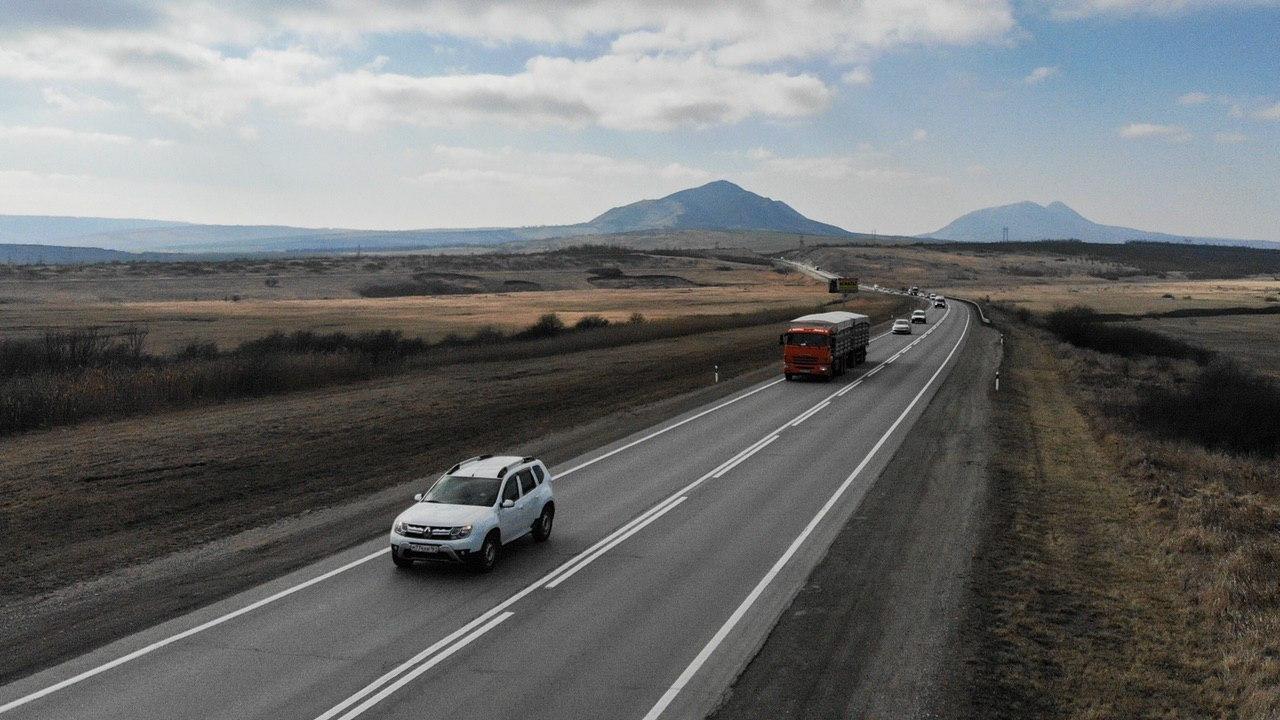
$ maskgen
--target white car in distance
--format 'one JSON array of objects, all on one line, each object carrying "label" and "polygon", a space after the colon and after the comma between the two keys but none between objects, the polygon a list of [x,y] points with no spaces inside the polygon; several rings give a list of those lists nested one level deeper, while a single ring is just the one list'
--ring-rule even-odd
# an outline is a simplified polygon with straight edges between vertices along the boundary
[{"label": "white car in distance", "polygon": [[415,504],[396,517],[390,533],[391,556],[396,567],[407,568],[419,560],[465,563],[480,572],[489,572],[497,563],[503,546],[529,534],[540,543],[550,538],[555,512],[551,475],[542,462],[531,457],[481,455],[454,465],[425,492],[414,496]]},{"label": "white car in distance", "polygon": [[925,310],[915,310],[912,314],[911,319],[911,323],[927,324],[927,316]]},{"label": "white car in distance", "polygon": [[896,319],[893,324],[891,330],[895,334],[912,334],[911,324],[909,320],[905,319]]}]

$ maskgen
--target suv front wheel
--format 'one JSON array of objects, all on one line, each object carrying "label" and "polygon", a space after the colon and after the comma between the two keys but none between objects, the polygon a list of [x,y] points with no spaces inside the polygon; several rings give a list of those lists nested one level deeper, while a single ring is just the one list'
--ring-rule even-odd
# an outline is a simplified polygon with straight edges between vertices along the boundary
[{"label": "suv front wheel", "polygon": [[468,559],[473,570],[482,573],[487,573],[493,570],[497,563],[500,552],[500,541],[496,531],[492,531],[485,539],[480,548]]}]

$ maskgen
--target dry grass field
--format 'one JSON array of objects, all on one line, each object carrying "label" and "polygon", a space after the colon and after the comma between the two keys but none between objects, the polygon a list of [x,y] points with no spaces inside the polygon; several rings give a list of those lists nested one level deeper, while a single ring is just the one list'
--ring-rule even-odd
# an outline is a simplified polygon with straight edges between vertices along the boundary
[{"label": "dry grass field", "polygon": [[[970,654],[956,717],[1023,718],[1177,717],[1268,718],[1280,716],[1280,563],[1280,538],[1280,449],[1275,444],[1279,391],[1248,373],[1166,356],[1129,356],[1074,346],[1043,330],[998,313],[1006,337],[1005,386],[998,396],[996,432],[1001,448],[993,477],[993,513],[988,537],[980,549],[965,644]],[[1275,316],[1238,316],[1106,324],[1108,330],[1142,329],[1193,342],[1201,325],[1223,319],[1247,328],[1269,350],[1276,345]],[[1202,344],[1256,372],[1263,364],[1246,340]],[[1190,331],[1166,333],[1168,323]]]},{"label": "dry grass field", "polygon": [[1258,372],[1280,380],[1280,315],[1218,315],[1209,317],[1144,319],[1124,325],[1158,332],[1167,336],[1181,339],[1198,347],[1213,350],[1235,359]]},{"label": "dry grass field", "polygon": [[1223,279],[1189,278],[1193,270],[1128,275],[1141,271],[1121,263],[1075,256],[1018,252],[998,254],[940,246],[876,247],[820,247],[787,254],[841,274],[860,277],[864,284],[876,283],[892,287],[918,286],[947,295],[978,298],[1025,307],[1039,313],[1073,305],[1087,305],[1100,312],[1149,313],[1188,308],[1264,307],[1280,302],[1280,277],[1269,275]]},{"label": "dry grass field", "polygon": [[[0,335],[17,338],[41,336],[46,330],[96,326],[109,330],[137,326],[148,328],[148,350],[165,353],[193,342],[216,342],[223,349],[280,330],[344,331],[395,330],[433,342],[449,333],[467,334],[487,325],[506,331],[526,327],[544,313],[558,313],[569,324],[590,313],[620,322],[638,312],[650,320],[690,315],[717,315],[817,303],[828,299],[822,287],[799,275],[775,273],[756,256],[741,256],[750,262],[735,261],[729,250],[722,253],[726,259],[653,255],[625,252],[564,252],[518,255],[344,257],[285,261],[67,266],[15,270],[0,276]],[[521,290],[369,298],[359,296],[362,289],[415,282],[415,278],[444,283],[449,291],[519,284]],[[600,277],[600,269],[609,269],[619,276]]]}]

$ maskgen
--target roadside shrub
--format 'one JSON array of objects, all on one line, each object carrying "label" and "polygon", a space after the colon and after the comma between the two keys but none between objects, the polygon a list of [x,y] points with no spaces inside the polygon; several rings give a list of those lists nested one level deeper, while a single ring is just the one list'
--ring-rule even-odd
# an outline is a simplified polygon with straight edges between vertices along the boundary
[{"label": "roadside shrub", "polygon": [[1214,358],[1214,353],[1158,333],[1138,328],[1116,326],[1100,322],[1097,313],[1090,308],[1082,306],[1076,306],[1071,308],[1053,311],[1044,317],[1044,326],[1061,339],[1073,345],[1105,353],[1127,357],[1148,356],[1192,360],[1202,365]]},{"label": "roadside shrub", "polygon": [[1199,371],[1191,383],[1184,387],[1152,387],[1139,401],[1133,412],[1135,423],[1163,436],[1194,441],[1210,449],[1241,452],[1273,457],[1280,455],[1280,388],[1273,382],[1227,362],[1216,362]]},{"label": "roadside shrub", "polygon": [[543,314],[534,324],[523,330],[516,333],[511,337],[522,340],[540,339],[557,335],[565,329],[564,323],[559,316],[553,313]]},{"label": "roadside shrub", "polygon": [[492,326],[483,326],[475,331],[470,339],[470,343],[479,345],[500,343],[507,340],[507,336],[500,330]]},{"label": "roadside shrub", "polygon": [[24,375],[47,371],[62,372],[103,366],[138,365],[149,360],[144,351],[147,333],[145,329],[131,327],[115,335],[104,334],[97,328],[85,328],[46,332],[41,340],[0,340],[0,377]]},{"label": "roadside shrub", "polygon": [[577,330],[587,330],[600,328],[610,326],[610,321],[599,315],[586,315],[579,319],[573,327]]},{"label": "roadside shrub", "polygon": [[215,342],[191,342],[179,350],[174,356],[180,360],[209,360],[217,358],[220,353]]},{"label": "roadside shrub", "polygon": [[308,354],[349,352],[365,355],[381,362],[399,358],[424,351],[427,347],[426,342],[418,338],[406,339],[399,330],[366,331],[353,336],[343,332],[319,333],[303,330],[287,334],[278,331],[262,338],[242,343],[235,352],[240,355],[260,355],[276,353]]},{"label": "roadside shrub", "polygon": [[633,312],[629,317],[627,323],[634,325],[641,324],[647,321],[644,315],[638,312]]}]

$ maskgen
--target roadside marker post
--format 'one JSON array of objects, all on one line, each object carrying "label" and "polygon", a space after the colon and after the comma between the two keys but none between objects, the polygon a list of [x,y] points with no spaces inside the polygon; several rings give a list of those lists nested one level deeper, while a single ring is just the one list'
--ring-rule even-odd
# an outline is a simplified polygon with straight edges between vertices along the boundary
[{"label": "roadside marker post", "polygon": [[719,375],[718,364],[717,364],[715,365],[714,366],[714,382],[717,383],[719,382]]},{"label": "roadside marker post", "polygon": [[998,369],[995,374],[995,390],[999,392],[1000,386],[1000,373]]}]

